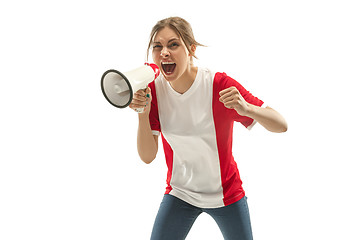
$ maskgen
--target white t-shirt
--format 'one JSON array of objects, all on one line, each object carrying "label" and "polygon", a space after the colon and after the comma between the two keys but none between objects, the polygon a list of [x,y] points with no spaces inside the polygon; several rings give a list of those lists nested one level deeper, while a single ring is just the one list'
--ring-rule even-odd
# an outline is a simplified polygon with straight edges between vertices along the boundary
[{"label": "white t-shirt", "polygon": [[199,67],[195,80],[190,88],[185,93],[180,94],[175,91],[162,75],[149,84],[152,95],[151,111],[149,117],[153,134],[161,133],[166,161],[168,169],[166,194],[171,194],[195,206],[203,208],[215,208],[229,205],[239,200],[245,195],[237,166],[232,154],[232,143],[233,121],[239,122],[249,129],[256,123],[253,119],[238,115],[235,110],[227,109],[219,100],[219,92],[234,85],[248,103],[258,106],[262,106],[263,102],[251,94],[235,80],[229,77],[224,73],[213,73],[207,69]]}]

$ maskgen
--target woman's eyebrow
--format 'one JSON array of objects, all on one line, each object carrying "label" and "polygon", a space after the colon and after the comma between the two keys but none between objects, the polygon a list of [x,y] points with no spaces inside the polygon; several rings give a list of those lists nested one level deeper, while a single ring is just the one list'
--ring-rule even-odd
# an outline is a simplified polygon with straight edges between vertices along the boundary
[{"label": "woman's eyebrow", "polygon": [[177,38],[172,38],[171,41],[170,39],[168,43],[171,43],[169,42],[180,40]]},{"label": "woman's eyebrow", "polygon": [[[168,43],[172,42],[173,41],[177,41],[180,39],[178,38],[173,38],[169,40]],[[153,44],[161,44],[161,42],[159,41],[154,41]]]}]

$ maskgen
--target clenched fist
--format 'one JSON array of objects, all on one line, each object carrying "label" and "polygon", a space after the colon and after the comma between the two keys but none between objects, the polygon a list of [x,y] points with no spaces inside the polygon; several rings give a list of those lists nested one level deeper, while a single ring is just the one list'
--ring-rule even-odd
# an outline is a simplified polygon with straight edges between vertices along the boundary
[{"label": "clenched fist", "polygon": [[223,103],[226,108],[232,109],[236,110],[239,115],[246,116],[249,110],[249,103],[245,101],[245,100],[239,92],[237,88],[235,87],[230,87],[228,88],[223,90],[219,92],[220,97],[219,101]]}]

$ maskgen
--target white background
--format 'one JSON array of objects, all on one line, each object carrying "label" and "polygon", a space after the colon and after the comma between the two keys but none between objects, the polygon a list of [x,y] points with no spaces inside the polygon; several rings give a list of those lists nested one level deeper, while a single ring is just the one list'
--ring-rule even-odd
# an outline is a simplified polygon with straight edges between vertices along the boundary
[{"label": "white background", "polygon": [[[154,220],[165,189],[166,168],[161,144],[157,159],[150,165],[142,164],[136,150],[137,115],[129,109],[115,109],[104,98],[100,89],[100,79],[103,72],[112,67],[124,72],[142,65],[146,58],[146,49],[151,28],[158,20],[171,16],[181,16],[192,24],[196,39],[207,47],[198,48],[198,64],[226,73],[239,81],[249,90],[283,115],[289,123],[288,132],[283,134],[269,133],[259,125],[249,132],[239,124],[235,125],[234,151],[248,200],[255,239],[348,239],[360,239],[359,148],[359,103],[360,57],[359,8],[354,0],[328,1],[322,0],[284,1],[135,1],[74,1],[14,1],[0,2],[0,115],[0,239],[69,239],[149,239]],[[196,221],[187,239],[223,239],[214,221],[204,213]]]}]

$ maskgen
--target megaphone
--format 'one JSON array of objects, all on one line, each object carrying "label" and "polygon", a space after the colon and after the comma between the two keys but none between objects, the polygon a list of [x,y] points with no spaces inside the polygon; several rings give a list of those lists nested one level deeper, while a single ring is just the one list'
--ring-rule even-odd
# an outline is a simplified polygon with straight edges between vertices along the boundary
[{"label": "megaphone", "polygon": [[[141,89],[145,89],[148,85],[148,84],[154,80],[159,76],[160,72],[159,68],[154,64],[145,63],[145,65],[125,73],[112,69],[108,70],[102,75],[101,82],[101,87],[103,94],[109,103],[116,107],[120,108],[124,108],[128,106],[131,102],[133,98],[134,93]],[[137,110],[138,112],[142,112],[143,108]]]}]

